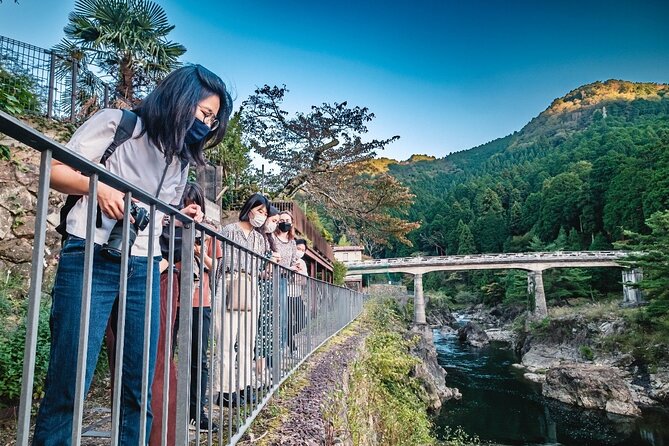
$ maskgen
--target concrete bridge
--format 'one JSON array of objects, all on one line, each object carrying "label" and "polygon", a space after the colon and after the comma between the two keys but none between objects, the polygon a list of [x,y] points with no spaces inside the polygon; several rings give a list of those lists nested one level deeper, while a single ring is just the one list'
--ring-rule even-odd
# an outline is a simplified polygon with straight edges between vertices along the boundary
[{"label": "concrete bridge", "polygon": [[624,298],[626,302],[638,302],[641,298],[639,289],[631,286],[642,278],[641,270],[632,270],[620,264],[620,260],[626,257],[627,253],[622,251],[559,251],[551,252],[513,253],[448,256],[411,257],[367,260],[363,261],[345,262],[348,275],[397,273],[414,274],[414,322],[425,324],[425,308],[422,280],[423,274],[435,271],[458,271],[504,269],[518,269],[528,271],[528,293],[535,296],[535,317],[540,318],[547,317],[547,309],[542,272],[551,268],[573,268],[616,267],[623,268],[623,284]]}]

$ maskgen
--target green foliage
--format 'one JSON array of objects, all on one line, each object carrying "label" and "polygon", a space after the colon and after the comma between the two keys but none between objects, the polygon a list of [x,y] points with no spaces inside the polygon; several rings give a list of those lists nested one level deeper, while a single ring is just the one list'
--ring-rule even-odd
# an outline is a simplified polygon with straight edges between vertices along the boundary
[{"label": "green foliage", "polygon": [[587,345],[581,345],[579,348],[579,352],[582,358],[586,360],[591,361],[594,359],[594,353],[591,347]]},{"label": "green foliage", "polygon": [[334,284],[342,286],[345,284],[345,277],[347,272],[347,268],[344,263],[334,259],[333,264],[333,268]]},{"label": "green foliage", "polygon": [[334,240],[332,234],[327,229],[324,225],[318,213],[313,207],[309,207],[305,213],[308,219],[312,224],[321,234],[326,241],[333,244]]},{"label": "green foliage", "polygon": [[412,372],[419,360],[408,353],[413,341],[409,340],[396,303],[390,299],[370,301],[363,321],[370,326],[371,332],[366,340],[363,355],[353,365],[349,383],[350,387],[347,418],[352,437],[353,444],[367,444],[365,440],[373,434],[377,440],[376,444],[395,446],[434,445],[435,441],[431,433],[431,424],[428,417],[425,392],[417,378],[412,376]]},{"label": "green foliage", "polygon": [[229,121],[224,139],[217,145],[205,151],[205,157],[211,164],[222,167],[221,185],[224,192],[222,203],[224,208],[231,209],[241,205],[248,196],[258,189],[257,178],[251,167],[250,149],[241,142],[242,131],[239,121],[239,112],[236,112]]},{"label": "green foliage", "polygon": [[[410,164],[388,164],[388,171],[410,188],[416,198],[408,213],[409,220],[422,222],[421,227],[409,234],[413,249],[396,246],[385,251],[384,257],[406,256],[416,251],[429,255],[451,255],[481,252],[515,252],[588,249],[595,250],[611,249],[612,243],[625,238],[623,228],[645,236],[652,231],[645,220],[655,212],[669,208],[669,86],[662,84],[639,84],[620,81],[609,81],[584,86],[557,101],[520,131],[478,147],[449,155],[442,159]],[[620,291],[619,278],[613,278],[613,272],[577,271],[548,271],[545,282],[549,303],[560,303],[569,298],[601,299],[613,290]],[[499,300],[498,290],[508,278],[504,274],[487,277],[495,283],[470,280],[463,288],[473,294],[484,293],[487,300]],[[442,280],[425,281],[426,290],[438,290],[454,297],[461,290]],[[504,295],[502,301],[523,299],[519,280],[510,296]]]},{"label": "green foliage", "polygon": [[163,8],[152,0],[77,0],[74,5],[74,10],[68,15],[68,22],[64,29],[65,34],[69,40],[64,39],[56,50],[76,59],[85,68],[89,63],[96,65],[114,79],[116,94],[130,103],[136,101],[138,91],[154,85],[163,76],[179,65],[178,58],[186,52],[185,47],[166,38],[175,27],[170,24]]},{"label": "green foliage", "polygon": [[444,438],[443,442],[440,442],[440,445],[447,446],[470,446],[477,445],[486,444],[479,439],[478,436],[472,436],[466,433],[462,428],[458,426],[454,429],[449,427],[444,428],[443,438]]},{"label": "green foliage", "polygon": [[648,365],[651,370],[660,366],[665,366],[669,360],[669,349],[666,344],[669,337],[669,314],[666,313],[660,316],[654,316],[643,308],[636,309],[628,310],[625,314],[626,327],[623,333],[613,335],[605,338],[602,347],[606,350],[612,352],[619,352],[631,354],[635,358]]},{"label": "green foliage", "polygon": [[627,240],[617,243],[617,247],[629,250],[633,253],[624,263],[630,266],[642,268],[644,275],[640,285],[650,302],[646,310],[651,317],[657,317],[669,313],[669,210],[662,212],[657,212],[650,216],[646,223],[650,230],[650,234],[641,234],[630,231],[625,232]]},{"label": "green foliage", "polygon": [[13,115],[19,115],[27,113],[40,113],[40,108],[39,99],[35,91],[36,87],[36,83],[32,77],[18,68],[7,67],[0,65],[0,110],[1,110]]},{"label": "green foliage", "polygon": [[[0,280],[0,407],[6,407],[16,405],[20,396],[26,331],[26,316],[28,303],[26,296],[26,283],[22,277],[8,272],[2,272]],[[49,317],[49,306],[43,298],[39,318],[37,348],[35,362],[35,385],[33,389],[35,397],[40,397],[43,392],[43,385],[48,365],[50,344]]]},{"label": "green foliage", "polygon": [[349,240],[348,239],[344,233],[339,239],[337,243],[338,246],[349,246],[350,244]]}]

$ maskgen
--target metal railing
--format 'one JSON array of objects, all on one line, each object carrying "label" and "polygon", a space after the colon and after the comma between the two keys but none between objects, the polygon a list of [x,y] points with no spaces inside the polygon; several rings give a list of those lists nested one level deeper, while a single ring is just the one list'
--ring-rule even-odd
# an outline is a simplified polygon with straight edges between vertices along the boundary
[{"label": "metal railing", "polygon": [[[125,326],[129,281],[129,219],[124,219],[118,282],[118,315],[115,335],[114,366],[110,443],[118,444],[122,381],[125,377],[123,348],[133,342],[140,343],[142,352],[139,445],[157,434],[160,444],[236,444],[276,389],[317,348],[357,317],[362,310],[363,294],[296,274],[273,263],[265,256],[248,250],[223,237],[221,232],[205,224],[196,223],[176,209],[50,139],[8,114],[0,112],[0,132],[41,152],[41,159],[35,235],[30,283],[22,388],[17,429],[17,445],[27,445],[32,440],[31,416],[40,304],[43,282],[51,160],[55,159],[90,177],[87,207],[87,232],[82,263],[81,311],[76,368],[67,372],[76,375],[76,387],[72,404],[72,431],[67,433],[73,444],[80,445],[84,424],[84,400],[87,385],[86,366],[91,315],[96,303],[92,299],[92,284],[98,271],[100,246],[94,243],[98,183],[102,182],[125,193],[126,216],[135,198],[149,210],[148,252],[153,253],[157,238],[155,222],[164,214],[169,222],[163,232],[167,236],[168,267],[161,275],[160,312],[151,299],[145,299],[143,329],[128,333]],[[154,260],[149,254],[144,296],[153,296],[156,279],[152,274]],[[151,348],[165,364],[150,383]],[[211,420],[203,431],[188,432],[192,417],[198,427],[203,413]],[[176,232],[181,231],[181,263],[175,263]],[[150,341],[155,334],[151,328],[160,317],[162,341]],[[210,297],[211,322],[207,331],[206,326],[206,288]],[[203,249],[195,256],[195,244],[212,246],[208,260]],[[149,411],[163,420],[149,430]],[[149,401],[150,388],[154,401],[159,395],[164,403],[157,407]],[[173,367],[177,369],[176,393],[171,386]],[[179,295],[178,317],[174,325],[175,294]],[[209,377],[206,387],[203,380],[205,368]],[[174,330],[179,330],[174,347]],[[213,423],[221,426],[217,433]]]},{"label": "metal railing", "polygon": [[84,119],[99,109],[107,107],[112,99],[109,85],[89,71],[82,68],[75,58],[6,37],[0,35],[0,100],[6,108],[16,114],[30,114],[74,121]]}]

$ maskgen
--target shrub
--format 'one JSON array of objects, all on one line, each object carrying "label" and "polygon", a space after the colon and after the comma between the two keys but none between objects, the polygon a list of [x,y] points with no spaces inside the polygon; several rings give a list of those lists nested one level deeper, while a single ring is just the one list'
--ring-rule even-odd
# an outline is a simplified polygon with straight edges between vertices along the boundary
[{"label": "shrub", "polygon": [[[23,365],[23,360],[26,332],[26,319],[28,304],[26,289],[26,284],[21,277],[8,273],[0,275],[5,279],[0,281],[0,406],[4,407],[17,405],[20,396]],[[42,299],[42,304],[40,308],[37,346],[35,364],[33,396],[38,397],[42,396],[44,382],[48,365],[50,349],[49,310],[50,306],[47,299]]]},{"label": "shrub", "polygon": [[592,349],[588,346],[586,345],[582,345],[579,347],[579,351],[582,358],[588,361],[592,361],[594,358],[594,353]]}]

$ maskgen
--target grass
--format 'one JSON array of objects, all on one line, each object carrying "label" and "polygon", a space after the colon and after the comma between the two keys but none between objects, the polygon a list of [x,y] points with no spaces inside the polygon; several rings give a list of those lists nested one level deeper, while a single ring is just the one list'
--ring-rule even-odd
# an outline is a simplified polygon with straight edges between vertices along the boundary
[{"label": "grass", "polygon": [[369,445],[380,444],[392,446],[417,445],[435,445],[436,441],[431,432],[432,425],[428,417],[426,393],[418,380],[412,376],[413,367],[418,363],[418,359],[410,355],[409,351],[412,341],[407,338],[405,325],[402,321],[400,312],[394,301],[387,299],[369,302],[361,322],[370,328],[371,332],[367,338],[361,356],[352,366],[348,384],[349,390],[346,396],[346,422],[354,445]]}]

